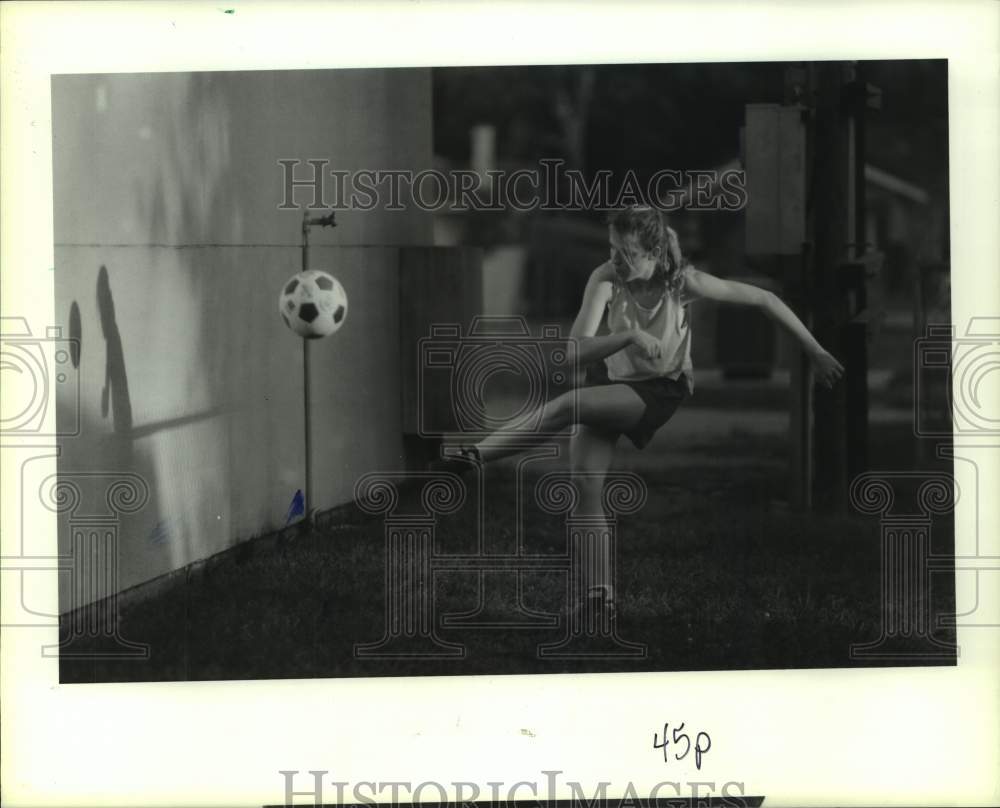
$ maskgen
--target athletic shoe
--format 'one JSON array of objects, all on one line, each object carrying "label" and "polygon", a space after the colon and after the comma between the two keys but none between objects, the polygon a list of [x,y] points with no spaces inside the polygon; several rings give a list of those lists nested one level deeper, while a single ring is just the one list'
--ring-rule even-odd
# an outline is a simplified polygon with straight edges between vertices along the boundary
[{"label": "athletic shoe", "polygon": [[461,475],[470,471],[472,467],[481,465],[483,461],[477,448],[473,445],[462,445],[450,447],[442,447],[442,457],[430,462],[429,471],[454,473]]}]

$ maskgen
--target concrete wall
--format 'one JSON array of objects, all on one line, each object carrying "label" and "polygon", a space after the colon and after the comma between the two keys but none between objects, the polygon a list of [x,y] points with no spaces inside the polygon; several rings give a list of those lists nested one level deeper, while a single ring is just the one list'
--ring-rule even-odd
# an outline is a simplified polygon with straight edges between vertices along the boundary
[{"label": "concrete wall", "polygon": [[[300,210],[277,210],[283,188],[277,159],[329,159],[332,168],[425,168],[431,164],[430,80],[428,70],[354,70],[54,77],[52,85],[56,259],[56,314],[65,335],[80,339],[80,356],[67,384],[58,386],[57,417],[64,426],[79,418],[79,432],[60,439],[59,477],[80,489],[82,500],[60,516],[60,553],[72,552],[71,531],[92,516],[115,522],[118,538],[118,573],[112,588],[121,590],[208,556],[241,540],[283,525],[295,491],[304,487],[302,342],[282,325],[276,299],[283,282],[300,268]],[[311,345],[315,507],[325,507],[349,500],[357,475],[375,469],[402,465],[399,355],[398,246],[431,244],[431,217],[408,207],[405,211],[339,212],[335,231],[315,231],[310,266],[330,271],[343,283],[350,300],[348,321],[337,335]],[[138,475],[148,488],[148,500],[133,513],[125,514],[104,496],[113,477]],[[62,612],[96,597],[71,598],[65,578],[59,595]]]}]

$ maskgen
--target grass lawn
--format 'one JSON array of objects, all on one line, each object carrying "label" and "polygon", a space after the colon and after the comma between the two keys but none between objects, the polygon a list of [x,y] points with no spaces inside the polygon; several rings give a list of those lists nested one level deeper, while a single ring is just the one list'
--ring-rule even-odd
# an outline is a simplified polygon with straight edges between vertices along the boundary
[{"label": "grass lawn", "polygon": [[[618,636],[648,646],[644,659],[540,659],[536,646],[561,639],[561,628],[439,628],[440,638],[465,645],[463,659],[355,659],[354,644],[378,641],[383,635],[385,544],[382,519],[348,507],[334,526],[292,538],[252,540],[214,558],[200,568],[121,610],[121,636],[151,645],[148,660],[61,660],[63,682],[238,679],[400,675],[503,674],[608,671],[840,667],[879,663],[851,661],[849,645],[878,639],[881,630],[880,527],[875,516],[799,514],[783,506],[788,473],[784,440],[733,424],[725,441],[660,435],[648,452],[638,453],[623,440],[619,465],[639,470],[650,492],[642,510],[619,520],[618,532]],[[514,468],[502,464],[490,470],[486,533],[493,553],[513,550]],[[436,617],[472,610],[477,606],[477,575],[465,571],[439,573],[435,581]],[[557,613],[565,601],[565,575],[556,571],[523,573],[523,604],[534,610]],[[908,424],[881,426],[873,443],[872,468],[912,468]],[[437,552],[468,553],[475,549],[475,516],[471,503],[452,516],[438,518]],[[567,545],[563,518],[529,511],[525,527],[525,547],[532,553],[562,553]],[[954,610],[954,575],[934,575],[931,605],[934,615]],[[941,517],[933,525],[933,552],[953,553],[952,519]],[[493,582],[513,585],[512,572]],[[955,639],[944,630],[935,633],[943,642]],[[955,664],[952,656],[935,664]]]}]

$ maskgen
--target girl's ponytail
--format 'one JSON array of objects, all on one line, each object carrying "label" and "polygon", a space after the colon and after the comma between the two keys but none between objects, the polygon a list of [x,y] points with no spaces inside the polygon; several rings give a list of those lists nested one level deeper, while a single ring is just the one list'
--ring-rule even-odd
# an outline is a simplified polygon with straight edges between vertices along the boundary
[{"label": "girl's ponytail", "polygon": [[687,262],[681,251],[677,234],[675,230],[669,226],[665,211],[657,210],[660,226],[660,240],[662,261],[667,287],[673,293],[680,288],[683,276],[683,271],[687,266]]}]

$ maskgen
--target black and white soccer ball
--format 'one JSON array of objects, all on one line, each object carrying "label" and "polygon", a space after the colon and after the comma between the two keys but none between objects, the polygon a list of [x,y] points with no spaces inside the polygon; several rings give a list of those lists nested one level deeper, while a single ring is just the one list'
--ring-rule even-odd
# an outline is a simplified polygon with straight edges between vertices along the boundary
[{"label": "black and white soccer ball", "polygon": [[286,325],[299,336],[309,339],[318,339],[335,333],[343,324],[347,316],[348,302],[345,290],[336,278],[329,274],[318,270],[306,270],[295,275],[286,282],[279,297],[279,311]]}]

